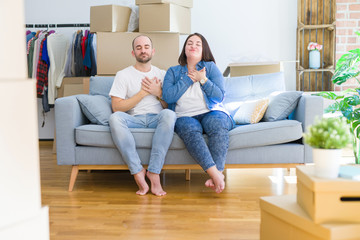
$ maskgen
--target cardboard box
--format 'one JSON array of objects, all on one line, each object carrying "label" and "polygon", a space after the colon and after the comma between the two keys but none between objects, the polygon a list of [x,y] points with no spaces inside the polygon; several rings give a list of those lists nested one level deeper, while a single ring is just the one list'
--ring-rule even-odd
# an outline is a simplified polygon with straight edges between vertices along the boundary
[{"label": "cardboard box", "polygon": [[129,21],[131,10],[129,7],[114,5],[104,5],[100,6],[94,6],[90,7],[90,32],[126,32],[128,28]]},{"label": "cardboard box", "polygon": [[193,6],[193,0],[136,0],[135,4],[137,5],[150,4],[170,3],[185,7],[190,8],[194,7]]},{"label": "cardboard box", "polygon": [[164,32],[162,31],[171,32],[178,32],[182,34],[191,34],[191,12],[189,8],[182,7],[174,4],[149,4],[147,5],[139,5],[139,32]]},{"label": "cardboard box", "polygon": [[315,223],[338,222],[360,222],[360,181],[356,181],[342,178],[332,179],[325,179],[317,178],[313,176],[314,165],[309,165],[305,166],[297,166],[297,202],[308,214],[312,218]]},{"label": "cardboard box", "polygon": [[86,81],[88,82],[90,78],[91,77],[64,77],[62,83],[60,87],[57,91],[57,96],[58,98],[62,97],[75,95],[80,94],[87,94],[89,91],[88,85],[86,85]]},{"label": "cardboard box", "polygon": [[[114,75],[119,71],[131,65],[135,65],[135,58],[131,55],[132,47],[132,42],[135,37],[142,34],[140,33],[134,33],[129,32],[125,33],[97,33],[97,75]],[[179,33],[149,33],[147,34],[152,40],[153,46],[155,49],[155,54],[152,59],[152,65],[164,70],[167,70],[170,66],[174,66],[178,64],[179,50],[180,46]]]},{"label": "cardboard box", "polygon": [[225,70],[223,74],[226,78],[230,74],[231,77],[242,76],[261,74],[272,73],[278,72],[282,71],[282,64],[279,62],[255,62],[253,63],[230,63],[226,69]]},{"label": "cardboard box", "polygon": [[263,240],[309,240],[351,240],[360,239],[360,224],[355,223],[349,224],[342,223],[322,224],[315,224],[301,207],[296,203],[296,195],[282,195],[284,196],[261,197],[260,200],[261,215],[260,234],[260,239]]}]

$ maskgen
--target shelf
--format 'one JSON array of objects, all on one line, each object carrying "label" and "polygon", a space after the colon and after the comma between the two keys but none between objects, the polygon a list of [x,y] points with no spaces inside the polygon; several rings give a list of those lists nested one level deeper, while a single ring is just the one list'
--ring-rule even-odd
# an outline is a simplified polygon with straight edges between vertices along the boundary
[{"label": "shelf", "polygon": [[323,66],[335,66],[335,48],[336,40],[335,31],[325,28],[317,29],[307,29],[303,28],[303,29],[297,31],[297,56],[298,64],[297,69],[300,70],[301,68],[305,69],[309,69],[309,52],[307,49],[308,44],[311,42],[316,42],[324,47],[320,51],[321,65],[320,63],[321,68],[327,68]]},{"label": "shelf", "polygon": [[334,73],[335,69],[332,65],[331,67],[324,68],[314,69],[304,69],[306,68],[299,67],[298,71],[307,72],[330,72]]},{"label": "shelf", "polygon": [[[298,0],[298,16],[297,39],[297,50],[296,54],[297,66],[297,90],[308,91],[331,91],[334,87],[331,78],[334,73],[336,64],[335,52],[336,40],[336,14],[336,1],[326,1]],[[320,51],[320,69],[309,69],[309,52],[307,48],[310,42],[315,42],[322,45],[324,47]]]},{"label": "shelf", "polygon": [[326,29],[330,31],[336,30],[335,29],[336,26],[335,23],[331,24],[317,25],[305,25],[301,23],[298,23],[298,30],[302,30],[304,29],[308,30],[315,29]]},{"label": "shelf", "polygon": [[297,73],[297,82],[296,84],[297,90],[302,91],[333,91],[334,89],[334,85],[331,79],[334,73],[334,70],[328,69],[306,69],[302,70],[298,70]]},{"label": "shelf", "polygon": [[335,23],[336,19],[336,1],[332,1],[324,0],[320,1],[308,0],[298,0],[298,22],[304,25],[327,25]]}]

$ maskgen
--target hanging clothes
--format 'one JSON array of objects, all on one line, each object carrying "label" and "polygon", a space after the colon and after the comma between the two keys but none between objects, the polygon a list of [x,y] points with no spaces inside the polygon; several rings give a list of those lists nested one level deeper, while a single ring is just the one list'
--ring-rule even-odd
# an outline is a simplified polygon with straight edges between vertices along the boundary
[{"label": "hanging clothes", "polygon": [[35,36],[30,40],[29,41],[28,45],[29,47],[29,54],[27,55],[28,63],[28,78],[32,78],[33,66],[34,52],[35,40],[38,38]]},{"label": "hanging clothes", "polygon": [[37,93],[38,97],[42,97],[44,94],[44,87],[48,87],[48,71],[50,64],[50,62],[47,49],[47,38],[50,34],[54,33],[50,31],[50,32],[45,34],[45,37],[42,42],[40,46],[40,50],[38,63],[37,68],[37,73],[36,77],[37,81],[36,86],[37,84]]},{"label": "hanging clothes", "polygon": [[33,63],[32,78],[36,79],[38,62],[39,62],[40,50],[40,46],[47,33],[46,31],[41,31],[38,35],[38,39],[35,40],[34,52],[33,57]]},{"label": "hanging clothes", "polygon": [[91,46],[92,46],[91,51],[91,61],[92,63],[91,76],[93,76],[97,75],[97,57],[96,59],[97,53],[97,36],[94,32],[92,39]]},{"label": "hanging clothes", "polygon": [[95,51],[93,41],[96,34],[92,34],[87,30],[84,32],[80,30],[73,34],[70,48],[68,52],[68,56],[66,65],[65,70],[65,76],[68,77],[93,76],[97,74]]},{"label": "hanging clothes", "polygon": [[71,44],[68,49],[67,55],[67,59],[64,72],[66,78],[67,77],[71,77],[73,76],[72,73],[73,55],[74,49],[73,47],[77,33],[75,32],[74,32],[71,39]]},{"label": "hanging clothes", "polygon": [[48,36],[47,44],[47,48],[49,56],[50,62],[50,66],[48,76],[48,100],[49,104],[53,105],[56,97],[57,89],[61,86],[62,80],[64,76],[64,72],[69,44],[67,37],[66,38],[64,34],[55,33]]},{"label": "hanging clothes", "polygon": [[82,31],[80,31],[77,36],[74,47],[74,61],[75,75],[73,76],[85,76],[85,71],[83,63],[82,50],[81,44],[83,36],[83,35]]},{"label": "hanging clothes", "polygon": [[[54,99],[56,98],[57,90],[61,85],[64,76],[69,77],[92,76],[97,75],[96,58],[96,34],[93,34],[88,30],[83,31],[79,30],[73,33],[73,34],[69,42],[65,40],[66,38],[61,34],[57,33],[49,39],[54,30],[49,31],[39,30],[35,32],[27,31],[26,34],[26,45],[28,69],[28,77],[37,79],[36,80],[37,97],[42,98],[46,97],[46,100],[43,99],[43,103],[47,103],[43,107],[47,109],[54,104]],[[67,49],[65,46],[65,42],[67,42]],[[55,66],[52,66],[52,62],[54,62]],[[49,96],[44,96],[46,92]]]},{"label": "hanging clothes", "polygon": [[91,59],[91,43],[93,34],[89,34],[88,36],[87,43],[86,51],[84,57],[83,63],[86,67],[90,69],[92,68]]}]

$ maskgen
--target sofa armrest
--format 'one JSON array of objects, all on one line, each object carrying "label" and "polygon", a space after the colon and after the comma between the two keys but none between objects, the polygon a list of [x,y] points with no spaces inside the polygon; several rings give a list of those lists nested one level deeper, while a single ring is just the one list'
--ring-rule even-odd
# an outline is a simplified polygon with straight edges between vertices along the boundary
[{"label": "sofa armrest", "polygon": [[81,110],[80,106],[75,95],[66,97],[56,99],[55,104],[55,119],[56,139],[57,159],[58,165],[75,165],[75,149],[76,145],[75,138],[75,128],[88,122],[87,118],[83,114]]},{"label": "sofa armrest", "polygon": [[[300,121],[302,124],[303,131],[304,133],[307,129],[309,125],[313,124],[314,121],[316,116],[322,116],[324,111],[323,106],[323,98],[318,96],[314,96],[306,94],[303,94],[300,99],[294,115],[294,119]],[[312,148],[306,144],[305,145],[305,153],[304,160],[305,158],[305,163],[309,163],[313,162],[312,157]]]},{"label": "sofa armrest", "polygon": [[300,99],[294,115],[294,119],[299,121],[302,122],[303,133],[304,132],[306,131],[307,127],[313,123],[316,116],[322,116],[323,114],[323,99],[322,97],[303,94]]}]

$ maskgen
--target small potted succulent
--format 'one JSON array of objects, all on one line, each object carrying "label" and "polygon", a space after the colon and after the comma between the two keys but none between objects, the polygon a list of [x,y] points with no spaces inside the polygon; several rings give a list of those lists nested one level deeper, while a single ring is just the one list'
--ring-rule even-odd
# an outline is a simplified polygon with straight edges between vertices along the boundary
[{"label": "small potted succulent", "polygon": [[339,169],[342,152],[342,149],[348,145],[351,141],[351,136],[348,125],[345,118],[341,117],[334,117],[328,118],[316,119],[314,124],[309,126],[306,133],[304,135],[304,142],[309,145],[313,148],[313,158],[315,165],[315,176],[322,178],[337,178],[338,176]]}]

